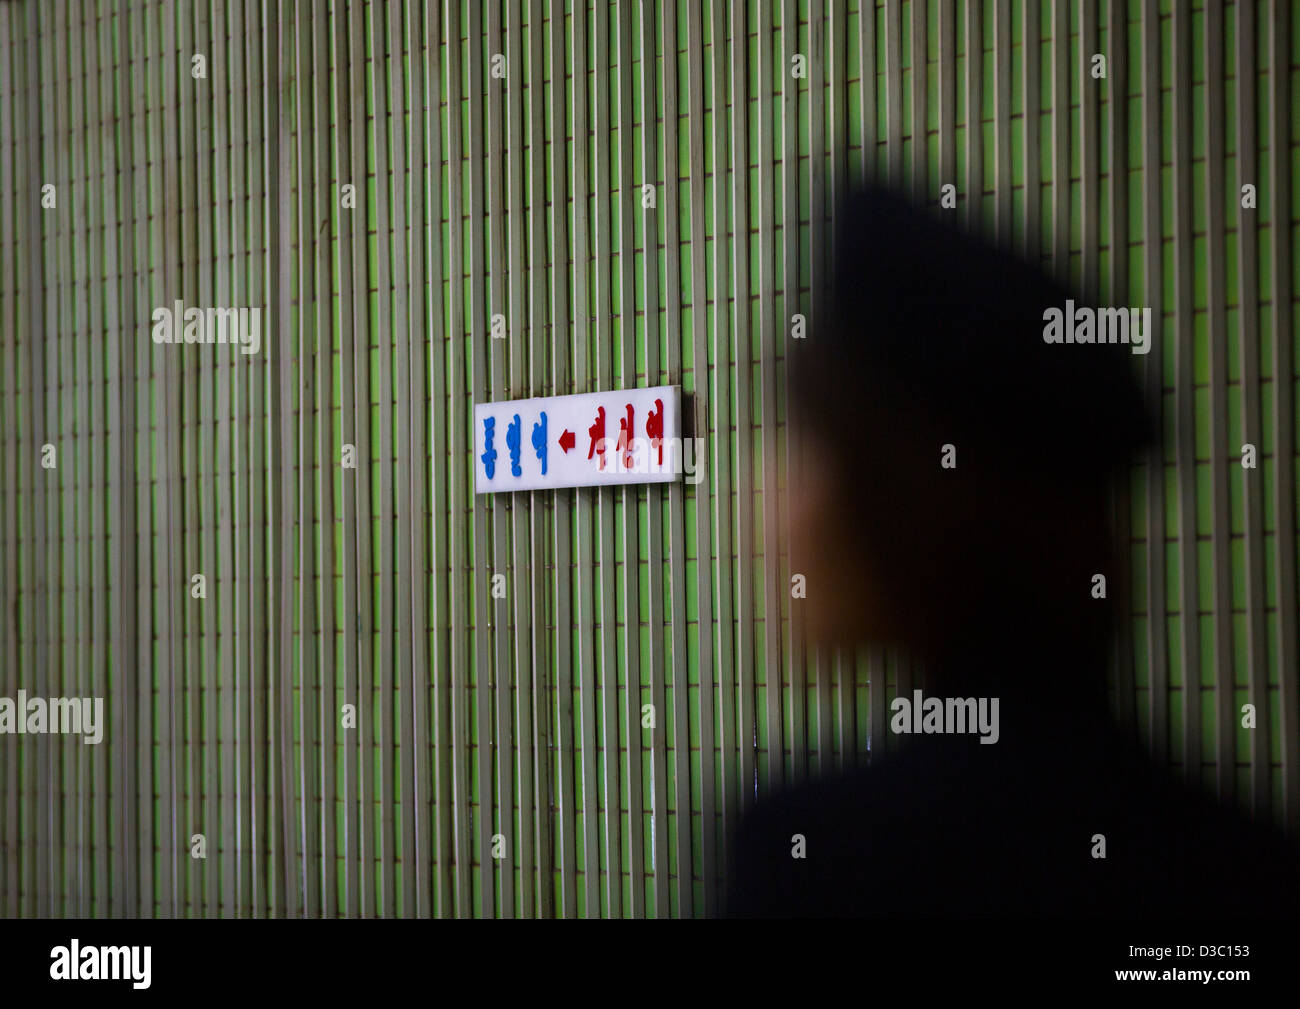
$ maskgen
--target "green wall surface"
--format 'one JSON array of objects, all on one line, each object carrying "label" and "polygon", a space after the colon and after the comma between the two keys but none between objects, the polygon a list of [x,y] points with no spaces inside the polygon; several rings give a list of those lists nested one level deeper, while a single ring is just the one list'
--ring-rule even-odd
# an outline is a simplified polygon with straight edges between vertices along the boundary
[{"label": "green wall surface", "polygon": [[[819,348],[816,303],[828,280],[833,206],[856,180],[884,181],[1008,245],[1108,304],[1150,306],[1159,322],[1153,352],[1133,362],[1163,418],[1162,442],[1115,494],[1115,525],[1133,560],[1111,601],[1132,616],[1114,650],[1114,707],[1164,761],[1227,800],[1300,832],[1300,701],[1297,696],[1297,345],[1300,22],[1288,3],[756,0],[416,4],[273,0],[25,0],[0,6],[0,696],[102,696],[108,723],[100,746],[69,736],[0,736],[0,913],[11,916],[700,916],[719,912],[728,839],[755,797],[888,751],[888,699],[920,682],[920,670],[889,650],[842,654],[809,648],[791,582],[786,506],[802,463],[787,451],[786,364]],[[672,383],[683,387],[684,424],[706,447],[705,482],[474,496],[472,406],[479,401]],[[261,350],[153,344],[152,311],[183,305],[260,307]],[[1245,442],[1258,448],[1258,468],[1239,464]]]}]

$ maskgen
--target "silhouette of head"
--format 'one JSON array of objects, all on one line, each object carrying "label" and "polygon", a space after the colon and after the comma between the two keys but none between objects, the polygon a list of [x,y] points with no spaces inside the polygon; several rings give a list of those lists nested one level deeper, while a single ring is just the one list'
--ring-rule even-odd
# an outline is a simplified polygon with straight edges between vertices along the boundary
[{"label": "silhouette of head", "polygon": [[977,650],[1058,646],[1095,650],[1105,636],[1111,601],[1099,604],[1090,592],[1094,573],[1115,582],[1120,562],[1109,537],[1108,488],[1115,473],[1130,464],[1149,438],[1149,419],[1134,379],[1133,350],[1126,345],[1046,344],[1044,310],[1085,303],[1026,263],[949,223],[956,213],[918,208],[886,192],[866,190],[851,195],[837,211],[833,291],[792,364],[795,451],[803,454],[804,474],[792,491],[795,569],[806,574],[811,633],[824,641],[893,643],[939,663]]}]

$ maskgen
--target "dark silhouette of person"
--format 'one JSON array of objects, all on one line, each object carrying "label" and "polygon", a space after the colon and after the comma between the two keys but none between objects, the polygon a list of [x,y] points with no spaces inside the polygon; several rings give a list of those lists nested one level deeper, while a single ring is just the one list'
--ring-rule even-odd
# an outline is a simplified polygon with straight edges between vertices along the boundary
[{"label": "dark silhouette of person", "polygon": [[[760,797],[737,831],[726,885],[726,913],[735,916],[920,916],[1019,915],[1209,918],[1296,915],[1300,905],[1300,856],[1274,827],[1253,822],[1154,762],[1140,741],[1119,730],[1109,718],[1106,672],[1115,619],[1113,592],[1095,599],[1095,574],[1114,587],[1129,556],[1111,541],[1107,491],[1116,472],[1138,460],[1151,436],[1151,420],[1134,378],[1135,343],[1047,343],[1045,310],[1086,303],[1019,259],[893,194],[862,189],[845,200],[837,215],[833,291],[790,373],[803,475],[791,490],[794,561],[806,578],[805,618],[813,643],[896,645],[918,661],[925,697],[999,699],[996,743],[973,731],[894,733],[895,710],[886,713],[887,741],[874,740],[870,766]],[[1147,334],[1149,353],[1161,354],[1159,334]]]}]

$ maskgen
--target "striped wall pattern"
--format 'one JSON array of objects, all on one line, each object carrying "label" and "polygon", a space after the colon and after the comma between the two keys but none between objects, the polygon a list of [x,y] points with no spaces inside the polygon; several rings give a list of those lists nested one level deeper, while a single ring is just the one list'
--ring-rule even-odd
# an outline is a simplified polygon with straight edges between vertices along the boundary
[{"label": "striped wall pattern", "polygon": [[[786,452],[786,363],[818,349],[815,314],[804,342],[788,336],[828,278],[833,202],[855,179],[881,178],[928,201],[938,212],[954,214],[1115,305],[1151,305],[1162,324],[1154,353],[1134,361],[1160,408],[1164,440],[1115,497],[1119,535],[1132,544],[1114,667],[1119,716],[1141,729],[1154,751],[1224,798],[1300,829],[1300,701],[1297,700],[1297,19],[1288,2],[711,0],[694,3],[9,0],[0,4],[0,696],[103,696],[109,727],[100,747],[67,736],[0,736],[0,912],[10,916],[686,916],[716,913],[737,817],[764,792],[867,759],[887,746],[887,700],[918,676],[900,656],[828,654],[807,646],[785,549],[785,514],[801,461]],[[485,399],[681,384],[688,430],[707,440],[705,483],[473,496],[471,404]],[[150,341],[155,306],[260,306],[261,352]],[[957,210],[939,210],[940,186],[957,186]],[[1258,706],[1259,725],[1240,729],[1240,705]]]}]

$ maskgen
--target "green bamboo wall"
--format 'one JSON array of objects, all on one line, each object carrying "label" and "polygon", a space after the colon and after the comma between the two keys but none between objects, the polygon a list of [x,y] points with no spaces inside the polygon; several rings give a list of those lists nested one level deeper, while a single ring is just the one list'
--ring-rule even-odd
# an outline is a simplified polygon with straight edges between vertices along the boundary
[{"label": "green bamboo wall", "polygon": [[[110,717],[99,747],[62,736],[0,738],[0,911],[9,916],[670,916],[717,912],[725,851],[740,812],[765,791],[866,759],[886,747],[888,697],[911,688],[916,671],[891,653],[823,654],[807,650],[784,541],[787,490],[800,478],[785,448],[786,363],[819,350],[787,335],[826,278],[833,201],[855,178],[892,181],[934,205],[937,213],[952,213],[1117,305],[1150,305],[1162,323],[1154,352],[1134,361],[1165,420],[1150,460],[1136,460],[1115,517],[1134,575],[1115,601],[1135,617],[1113,665],[1118,715],[1190,778],[1263,816],[1300,828],[1300,702],[1297,701],[1296,181],[1300,22],[1287,3],[845,0],[389,5],[338,0],[0,2],[0,694],[104,696]],[[473,402],[677,382],[688,426],[707,446],[706,481],[700,484],[473,496]],[[149,330],[154,306],[261,306],[263,349],[156,347]],[[956,210],[939,210],[940,186],[956,185]],[[1258,445],[1261,465],[1238,464],[1242,443]],[[1255,703],[1261,720],[1240,729],[1240,705]],[[340,465],[345,443],[359,446],[358,469]],[[1091,77],[1093,53],[1107,55],[1107,77]],[[190,597],[191,574],[207,578],[205,599]],[[1258,205],[1243,209],[1241,186],[1256,185]],[[345,704],[358,705],[357,728],[343,728]],[[41,186],[55,184],[57,205],[41,207]],[[491,339],[492,316],[505,317],[505,339]]]}]

